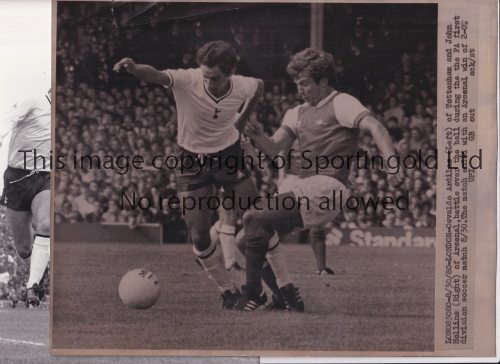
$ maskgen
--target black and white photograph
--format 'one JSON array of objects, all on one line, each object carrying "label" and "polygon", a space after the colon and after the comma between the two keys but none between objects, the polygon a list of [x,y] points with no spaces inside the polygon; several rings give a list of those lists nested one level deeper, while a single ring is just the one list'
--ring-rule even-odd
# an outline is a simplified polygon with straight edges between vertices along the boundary
[{"label": "black and white photograph", "polygon": [[87,1],[4,1],[0,5],[2,59],[0,70],[0,318],[0,362],[149,363],[221,363],[334,362],[347,355],[375,361],[384,357],[495,356],[495,313],[497,149],[496,101],[498,5],[491,0],[426,2],[270,3]]},{"label": "black and white photograph", "polygon": [[[49,166],[41,166],[35,171],[34,167],[24,168],[23,154],[16,151],[38,149],[39,155],[48,156],[51,149],[51,97],[50,2],[39,6],[31,2],[31,7],[20,13],[12,2],[2,1],[0,5],[0,47],[2,56],[0,71],[0,272],[0,362],[10,363],[9,359],[16,358],[28,360],[40,358],[37,354],[44,350],[48,360],[49,342],[48,337],[49,329],[50,283],[49,272],[50,220],[51,192]],[[24,302],[32,300],[36,301],[37,308]],[[37,62],[33,61],[33,55],[37,55]]]},{"label": "black and white photograph", "polygon": [[72,353],[135,351],[163,351],[175,354],[223,352],[434,352],[437,125],[437,4],[185,3],[59,2],[55,2],[55,149],[52,157],[54,180],[54,237],[51,352]]},{"label": "black and white photograph", "polygon": [[[49,164],[33,167],[33,158],[24,166],[23,153],[18,153],[17,149],[32,150],[36,148],[38,156],[50,157],[51,111],[49,90],[51,86],[51,0],[0,1],[0,45],[3,57],[0,69],[0,171],[2,177],[0,181],[0,238],[0,360],[1,364],[36,362],[41,364],[50,363],[132,363],[147,364],[166,363],[177,364],[222,363],[255,364],[259,362],[258,357],[213,357],[209,358],[193,357],[83,357],[70,356],[58,357],[51,356],[49,348],[51,289],[47,249],[40,249],[40,237],[36,233],[50,233],[50,199],[40,199],[50,191],[47,187]],[[12,177],[14,173],[21,174],[21,181],[17,182]],[[31,231],[34,235],[25,237]],[[32,226],[27,222],[31,218]]]},{"label": "black and white photograph", "polygon": [[396,356],[403,361],[417,357],[446,362],[449,357],[469,356],[472,362],[494,360],[497,323],[495,319],[497,255],[497,81],[498,4],[492,0],[400,3],[368,2],[328,3],[263,3],[107,1],[0,1],[0,80],[0,362],[143,363],[233,363],[338,362],[349,355],[365,362]]}]

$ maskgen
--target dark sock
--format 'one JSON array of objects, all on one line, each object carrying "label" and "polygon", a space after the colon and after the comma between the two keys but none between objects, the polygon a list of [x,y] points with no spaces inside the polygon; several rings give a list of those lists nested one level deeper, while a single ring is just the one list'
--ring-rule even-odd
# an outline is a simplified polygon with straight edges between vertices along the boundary
[{"label": "dark sock", "polygon": [[272,292],[275,297],[277,298],[282,296],[281,292],[277,284],[276,277],[270,265],[271,264],[266,264],[262,269],[262,279]]},{"label": "dark sock", "polygon": [[311,229],[309,237],[312,249],[314,253],[317,266],[317,270],[320,271],[324,270],[326,266],[326,253],[325,234],[323,230],[314,229],[316,230]]},{"label": "dark sock", "polygon": [[247,246],[245,258],[246,258],[246,292],[253,294],[260,294],[262,291],[262,268],[265,260],[265,256],[268,248],[267,244],[263,244],[256,247],[254,246]]}]

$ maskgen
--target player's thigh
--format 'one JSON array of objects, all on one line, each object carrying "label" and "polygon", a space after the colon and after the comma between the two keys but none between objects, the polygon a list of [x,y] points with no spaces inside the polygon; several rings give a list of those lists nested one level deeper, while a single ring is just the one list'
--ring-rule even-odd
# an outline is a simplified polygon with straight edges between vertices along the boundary
[{"label": "player's thigh", "polygon": [[50,235],[50,190],[44,190],[35,195],[31,204],[32,214],[34,222],[36,233],[42,235]]},{"label": "player's thigh", "polygon": [[208,235],[211,227],[211,211],[208,206],[207,203],[208,198],[213,195],[213,185],[209,185],[192,191],[179,192],[178,195],[181,203],[185,203],[186,206],[180,206],[184,213],[183,219],[189,229],[198,234],[205,233]]},{"label": "player's thigh", "polygon": [[13,236],[16,248],[20,256],[24,258],[29,256],[31,251],[32,241],[32,228],[31,230],[32,215],[31,211],[18,211],[7,208],[7,216],[10,223]]},{"label": "player's thigh", "polygon": [[235,207],[237,214],[241,217],[245,212],[250,207],[256,202],[258,201],[259,194],[257,189],[251,178],[246,178],[246,179],[234,185],[224,186],[225,191],[229,196],[234,189],[235,200],[236,199],[234,208]]}]

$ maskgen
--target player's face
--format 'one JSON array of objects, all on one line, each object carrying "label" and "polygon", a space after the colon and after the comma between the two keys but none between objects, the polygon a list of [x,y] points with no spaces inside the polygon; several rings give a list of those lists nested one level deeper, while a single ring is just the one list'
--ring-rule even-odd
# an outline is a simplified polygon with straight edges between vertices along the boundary
[{"label": "player's face", "polygon": [[208,67],[202,64],[200,67],[207,89],[212,95],[217,96],[221,96],[225,92],[226,92],[229,85],[229,78],[231,74],[227,75],[220,70],[219,66],[212,67]]},{"label": "player's face", "polygon": [[298,88],[298,92],[303,99],[310,104],[314,106],[320,101],[321,101],[322,89],[324,89],[325,83],[323,79],[317,84],[310,75],[308,71],[302,71],[294,80]]}]

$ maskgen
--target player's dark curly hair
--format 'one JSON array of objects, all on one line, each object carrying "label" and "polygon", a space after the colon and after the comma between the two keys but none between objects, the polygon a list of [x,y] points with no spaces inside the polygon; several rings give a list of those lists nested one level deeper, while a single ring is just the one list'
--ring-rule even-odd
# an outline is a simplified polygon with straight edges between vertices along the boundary
[{"label": "player's dark curly hair", "polygon": [[225,42],[221,41],[214,41],[206,44],[199,49],[197,53],[196,59],[199,66],[204,65],[211,68],[218,66],[224,74],[229,75],[232,70],[236,67],[237,60],[236,53],[233,47],[229,44]]},{"label": "player's dark curly hair", "polygon": [[294,79],[303,71],[308,71],[311,76],[317,84],[325,76],[328,80],[328,85],[333,87],[336,81],[335,66],[335,62],[332,55],[323,51],[319,51],[314,48],[308,48],[294,55],[288,65],[286,71]]}]

